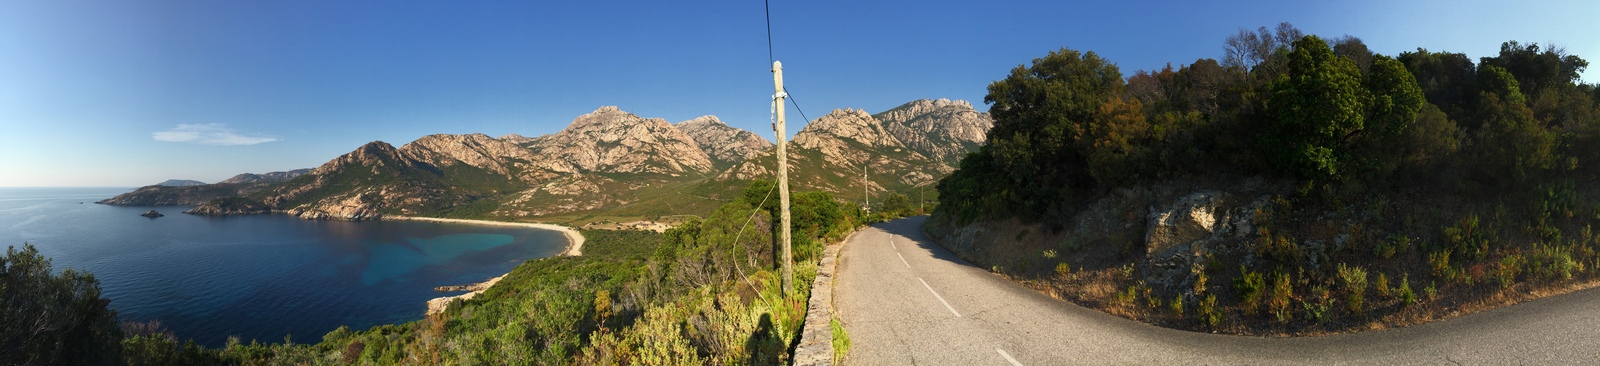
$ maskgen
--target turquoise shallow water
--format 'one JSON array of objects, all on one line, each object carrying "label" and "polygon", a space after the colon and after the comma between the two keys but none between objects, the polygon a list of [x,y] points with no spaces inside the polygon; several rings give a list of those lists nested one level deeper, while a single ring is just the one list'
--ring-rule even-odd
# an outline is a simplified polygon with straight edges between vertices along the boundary
[{"label": "turquoise shallow water", "polygon": [[[125,188],[0,188],[0,246],[31,243],[52,260],[56,271],[71,268],[92,272],[123,321],[159,320],[180,337],[213,346],[222,345],[229,336],[278,342],[290,334],[297,343],[312,343],[341,324],[360,329],[376,325],[421,319],[427,299],[443,296],[432,287],[477,282],[506,273],[525,260],[553,256],[563,250],[567,241],[559,232],[524,228],[404,221],[359,222],[307,221],[283,215],[268,215],[216,218],[180,214],[190,207],[116,207],[92,203],[129,190]],[[151,220],[137,215],[153,208],[167,216]]]}]

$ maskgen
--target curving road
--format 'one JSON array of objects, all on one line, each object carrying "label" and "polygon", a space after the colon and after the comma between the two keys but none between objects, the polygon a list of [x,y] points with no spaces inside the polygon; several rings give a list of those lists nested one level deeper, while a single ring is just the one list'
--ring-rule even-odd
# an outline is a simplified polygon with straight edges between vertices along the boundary
[{"label": "curving road", "polygon": [[835,308],[853,343],[844,363],[854,365],[1044,365],[1081,364],[1600,364],[1600,291],[1588,290],[1428,324],[1391,330],[1308,338],[1266,338],[1208,334],[1160,328],[1108,315],[1048,297],[970,265],[933,243],[920,231],[923,216],[876,225],[856,233],[841,250],[834,294]]}]

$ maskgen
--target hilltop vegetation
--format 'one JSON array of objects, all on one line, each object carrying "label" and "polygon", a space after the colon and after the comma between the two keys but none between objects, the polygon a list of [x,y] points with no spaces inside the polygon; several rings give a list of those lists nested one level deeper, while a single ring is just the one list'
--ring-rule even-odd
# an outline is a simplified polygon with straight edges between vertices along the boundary
[{"label": "hilltop vegetation", "polygon": [[1421,49],[1392,56],[1370,53],[1360,39],[1347,36],[1331,40],[1304,34],[1287,23],[1229,37],[1226,57],[1126,76],[1113,63],[1093,53],[1061,48],[991,84],[986,99],[995,121],[987,142],[937,185],[942,201],[927,229],[960,255],[1058,297],[1123,316],[1174,327],[1253,334],[1307,334],[1419,323],[1590,285],[1600,264],[1593,227],[1600,218],[1600,191],[1592,188],[1600,173],[1600,91],[1577,79],[1589,62],[1551,45],[1504,42],[1499,54],[1474,62],[1462,54]]}]

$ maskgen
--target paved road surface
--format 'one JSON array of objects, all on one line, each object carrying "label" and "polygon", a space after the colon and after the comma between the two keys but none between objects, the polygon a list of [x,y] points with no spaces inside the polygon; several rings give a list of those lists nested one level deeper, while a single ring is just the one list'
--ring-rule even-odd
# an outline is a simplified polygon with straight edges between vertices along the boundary
[{"label": "paved road surface", "polygon": [[837,311],[853,343],[845,363],[852,365],[1023,365],[1110,364],[1600,364],[1600,291],[1589,290],[1419,326],[1391,330],[1310,338],[1264,338],[1208,334],[1160,328],[1112,316],[1053,299],[967,264],[933,243],[919,230],[924,218],[917,217],[876,225],[858,233],[842,248],[834,296]]}]

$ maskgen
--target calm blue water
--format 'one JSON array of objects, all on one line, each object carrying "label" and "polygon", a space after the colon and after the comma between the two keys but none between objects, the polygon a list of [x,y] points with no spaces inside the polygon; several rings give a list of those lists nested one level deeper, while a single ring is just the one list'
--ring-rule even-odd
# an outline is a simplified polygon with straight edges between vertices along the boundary
[{"label": "calm blue water", "polygon": [[[563,250],[567,240],[558,232],[523,228],[413,222],[367,222],[305,221],[282,214],[217,218],[180,214],[190,206],[118,207],[92,203],[131,190],[124,188],[0,188],[0,247],[30,242],[52,260],[56,272],[69,268],[93,272],[122,321],[158,320],[181,338],[220,347],[230,335],[279,343],[291,333],[296,343],[313,343],[341,324],[360,330],[371,326],[421,319],[427,299],[443,296],[432,287],[476,282],[504,274],[525,260],[553,256]],[[167,216],[151,219],[137,215],[152,208]]]}]

